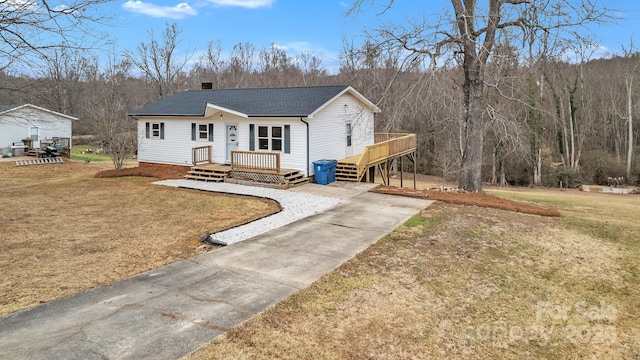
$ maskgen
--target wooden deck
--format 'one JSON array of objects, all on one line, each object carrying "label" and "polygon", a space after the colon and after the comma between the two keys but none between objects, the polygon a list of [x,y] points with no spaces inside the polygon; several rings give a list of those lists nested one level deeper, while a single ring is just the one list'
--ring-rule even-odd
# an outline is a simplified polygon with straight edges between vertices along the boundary
[{"label": "wooden deck", "polygon": [[[280,154],[276,152],[231,151],[231,165],[211,163],[212,157],[211,146],[193,148],[193,166],[185,178],[203,181],[223,182],[231,179],[277,184],[285,186],[302,184],[308,182],[308,178],[295,169],[280,168]],[[385,184],[389,185],[389,168],[393,160],[398,159],[402,169],[402,160],[405,156],[414,163],[414,174],[415,176],[416,153],[417,140],[415,134],[399,133],[374,133],[375,144],[366,146],[362,153],[338,161],[335,174],[336,180],[358,182],[362,181],[373,182],[376,172],[381,176]]]},{"label": "wooden deck", "polygon": [[382,177],[385,184],[389,184],[389,166],[391,161],[395,159],[401,159],[406,155],[414,164],[414,173],[415,171],[415,158],[417,142],[415,134],[397,133],[375,133],[375,143],[366,147],[362,153],[354,156],[339,160],[336,169],[336,180],[360,182],[358,181],[373,181],[376,168]]},{"label": "wooden deck", "polygon": [[193,166],[185,178],[194,180],[220,182],[225,182],[229,178],[240,180],[244,180],[278,184],[287,184],[293,186],[302,184],[308,182],[308,178],[303,176],[297,169],[290,169],[280,168],[279,171],[258,169],[233,169],[231,165],[215,163],[207,163]]}]

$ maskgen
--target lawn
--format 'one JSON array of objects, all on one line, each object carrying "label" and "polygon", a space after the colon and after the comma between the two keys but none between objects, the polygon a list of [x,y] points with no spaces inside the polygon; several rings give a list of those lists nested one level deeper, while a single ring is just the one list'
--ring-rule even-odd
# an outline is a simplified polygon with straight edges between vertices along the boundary
[{"label": "lawn", "polygon": [[640,211],[640,196],[584,193],[573,190],[489,189],[490,194],[561,210],[562,217],[544,217],[488,208],[440,203],[436,203],[333,272],[191,355],[189,359],[470,359],[561,359],[640,358]]},{"label": "lawn", "polygon": [[90,163],[65,159],[65,163],[18,167],[12,162],[0,162],[0,274],[0,314],[5,314],[57,299],[198,254],[205,251],[198,243],[203,234],[227,228],[259,218],[279,210],[279,206],[273,201],[248,197],[232,196],[165,187],[152,184],[153,177],[94,178],[95,173],[111,166],[110,162]]},{"label": "lawn", "polygon": [[71,150],[71,158],[74,160],[89,162],[111,162],[110,156],[99,152],[97,149],[86,146],[74,146]]}]

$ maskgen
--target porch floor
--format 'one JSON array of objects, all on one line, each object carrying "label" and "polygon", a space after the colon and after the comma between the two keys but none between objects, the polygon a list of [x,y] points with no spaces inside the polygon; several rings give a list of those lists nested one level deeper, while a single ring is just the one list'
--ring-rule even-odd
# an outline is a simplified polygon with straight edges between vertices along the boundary
[{"label": "porch floor", "polygon": [[[230,164],[211,163],[207,164],[195,165],[191,167],[206,171],[226,172],[227,173],[231,171],[232,169]],[[261,170],[257,169],[245,170],[236,170],[239,171],[244,171],[257,173],[268,174],[276,174],[285,176],[294,173],[299,172],[299,170],[293,169],[289,169],[281,168],[279,172],[271,170]]]},{"label": "porch floor", "polygon": [[249,169],[239,169],[233,170],[230,164],[210,163],[192,166],[185,178],[190,179],[203,181],[224,182],[230,181],[231,178],[257,181],[266,183],[283,184],[290,186],[295,186],[308,182],[308,178],[304,177],[299,170],[282,168],[278,171],[271,170]]}]

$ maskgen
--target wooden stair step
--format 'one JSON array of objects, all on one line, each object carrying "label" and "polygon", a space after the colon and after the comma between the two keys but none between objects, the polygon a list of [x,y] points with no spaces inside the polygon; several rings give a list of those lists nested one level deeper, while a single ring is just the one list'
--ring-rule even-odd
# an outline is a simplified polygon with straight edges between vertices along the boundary
[{"label": "wooden stair step", "polygon": [[190,174],[188,174],[184,176],[185,179],[189,179],[194,180],[209,182],[209,181],[216,182],[224,182],[224,178],[216,177],[211,177],[201,176]]}]

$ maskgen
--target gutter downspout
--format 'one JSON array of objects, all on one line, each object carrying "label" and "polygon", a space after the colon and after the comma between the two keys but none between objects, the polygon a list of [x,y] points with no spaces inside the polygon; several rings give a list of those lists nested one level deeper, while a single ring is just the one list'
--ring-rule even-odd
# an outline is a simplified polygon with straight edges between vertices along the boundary
[{"label": "gutter downspout", "polygon": [[307,122],[301,117],[300,120],[302,122],[306,125],[306,148],[307,155],[306,153],[307,163],[307,169],[306,167],[307,177],[311,176],[310,175],[310,171],[309,173],[310,165],[310,149],[309,140],[310,136],[309,127],[309,123]]}]

